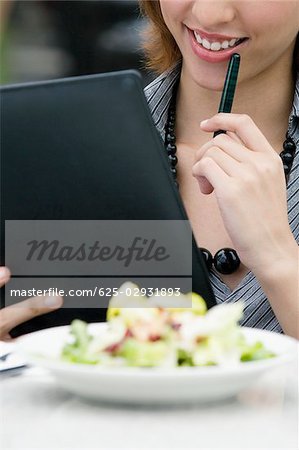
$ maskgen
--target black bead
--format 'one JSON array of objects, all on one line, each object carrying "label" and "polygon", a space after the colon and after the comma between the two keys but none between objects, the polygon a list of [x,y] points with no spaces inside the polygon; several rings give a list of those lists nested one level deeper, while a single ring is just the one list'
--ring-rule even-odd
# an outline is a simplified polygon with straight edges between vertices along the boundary
[{"label": "black bead", "polygon": [[175,144],[168,143],[166,147],[167,154],[170,155],[174,155],[176,153],[177,149],[177,148]]},{"label": "black bead", "polygon": [[286,152],[291,152],[289,153],[294,154],[296,149],[296,146],[292,139],[287,139],[285,142],[284,140],[283,147]]},{"label": "black bead", "polygon": [[174,167],[177,165],[178,160],[176,156],[174,155],[170,155],[168,156],[171,166]]},{"label": "black bead", "polygon": [[236,251],[233,249],[227,248],[223,248],[218,251],[214,256],[214,265],[216,269],[219,273],[226,274],[230,274],[234,272],[239,268],[240,264],[240,260],[238,256]]},{"label": "black bead", "polygon": [[166,147],[167,153],[169,155],[174,155],[176,153],[177,149],[176,145],[169,143],[168,143]]},{"label": "black bead", "polygon": [[211,253],[210,252],[210,251],[205,248],[199,248],[201,252],[203,258],[208,269],[209,270],[211,270],[213,262],[213,258]]},{"label": "black bead", "polygon": [[285,175],[289,175],[292,166],[287,164],[283,164],[283,167]]},{"label": "black bead", "polygon": [[166,141],[169,143],[174,143],[176,139],[174,134],[167,133],[166,137]]},{"label": "black bead", "polygon": [[167,134],[174,134],[175,128],[174,124],[173,126],[171,126],[169,125],[167,130]]},{"label": "black bead", "polygon": [[283,151],[280,155],[284,164],[292,164],[293,162],[294,156],[290,152]]},{"label": "black bead", "polygon": [[172,167],[171,166],[170,170],[172,173],[175,178],[177,174],[177,172],[176,168]]}]

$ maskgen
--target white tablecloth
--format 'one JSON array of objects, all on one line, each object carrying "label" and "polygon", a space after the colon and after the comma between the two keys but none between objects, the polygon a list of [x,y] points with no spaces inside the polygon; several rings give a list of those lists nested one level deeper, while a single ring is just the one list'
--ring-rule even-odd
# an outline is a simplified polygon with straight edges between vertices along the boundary
[{"label": "white tablecloth", "polygon": [[298,449],[297,367],[290,367],[282,369],[276,369],[256,381],[254,385],[240,394],[237,398],[211,404],[179,407],[137,407],[111,406],[87,401],[60,389],[49,375],[40,369],[33,368],[25,371],[20,375],[1,378],[0,397],[1,403],[0,446],[3,450],[44,449],[58,450],[95,448],[100,449],[176,449],[207,448]]}]

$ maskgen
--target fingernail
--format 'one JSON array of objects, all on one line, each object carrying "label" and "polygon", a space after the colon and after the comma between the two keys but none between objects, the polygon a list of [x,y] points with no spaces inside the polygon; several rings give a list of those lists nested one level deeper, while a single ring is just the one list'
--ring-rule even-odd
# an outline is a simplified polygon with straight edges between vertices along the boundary
[{"label": "fingernail", "polygon": [[59,307],[61,303],[61,299],[62,298],[53,296],[49,296],[44,299],[44,305],[47,307],[53,308],[55,307]]},{"label": "fingernail", "polygon": [[9,278],[9,272],[5,267],[1,267],[0,270],[0,281],[2,281]]},{"label": "fingernail", "polygon": [[205,126],[208,122],[210,120],[206,119],[208,120],[204,120],[200,122],[201,127],[202,126]]}]

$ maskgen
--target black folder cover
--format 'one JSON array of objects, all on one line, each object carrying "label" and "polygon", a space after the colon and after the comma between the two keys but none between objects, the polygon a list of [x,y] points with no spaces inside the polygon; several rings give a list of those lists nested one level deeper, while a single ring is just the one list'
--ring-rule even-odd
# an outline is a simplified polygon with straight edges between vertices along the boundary
[{"label": "black folder cover", "polygon": [[[0,90],[1,100],[1,265],[5,265],[4,232],[5,220],[35,219],[110,220],[179,220],[187,218],[182,202],[171,176],[162,141],[154,125],[143,91],[140,74],[135,70],[118,72],[4,87]],[[105,321],[105,309],[72,309],[66,308],[31,320],[13,330],[14,336],[46,327],[66,324],[76,317],[89,321]],[[193,241],[192,274],[192,289],[204,297],[209,307],[215,304],[214,296],[209,282],[207,270]]]}]

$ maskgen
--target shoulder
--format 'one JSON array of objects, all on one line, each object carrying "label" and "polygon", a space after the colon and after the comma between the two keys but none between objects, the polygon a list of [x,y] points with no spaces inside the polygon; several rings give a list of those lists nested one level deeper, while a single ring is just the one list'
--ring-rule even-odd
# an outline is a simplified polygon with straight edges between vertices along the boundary
[{"label": "shoulder", "polygon": [[295,155],[291,171],[287,188],[288,212],[289,221],[293,234],[299,245],[299,212],[298,208],[299,202],[299,72],[297,72],[297,77],[296,81],[292,108],[291,113],[289,117],[289,126],[288,130],[289,134],[294,141],[296,145]]},{"label": "shoulder", "polygon": [[178,63],[173,66],[166,71],[161,74],[145,87],[144,90],[145,95],[149,103],[151,103],[155,97],[163,97],[170,87],[180,74],[181,65],[182,64]]},{"label": "shoulder", "polygon": [[172,93],[172,89],[177,79],[180,75],[181,67],[181,63],[179,62],[161,74],[156,78],[149,84],[144,88],[144,93],[148,103],[149,108],[151,113],[156,127],[161,135],[162,139],[164,139],[164,128],[167,116],[167,112]]},{"label": "shoulder", "polygon": [[297,76],[295,86],[292,109],[289,117],[289,121],[288,132],[290,136],[293,140],[296,146],[295,156],[294,160],[291,174],[290,179],[294,180],[298,185],[299,177],[299,72],[297,72]]},{"label": "shoulder", "polygon": [[289,118],[289,131],[292,136],[299,145],[299,91],[299,70],[296,75],[295,89],[294,94],[292,109]]}]

